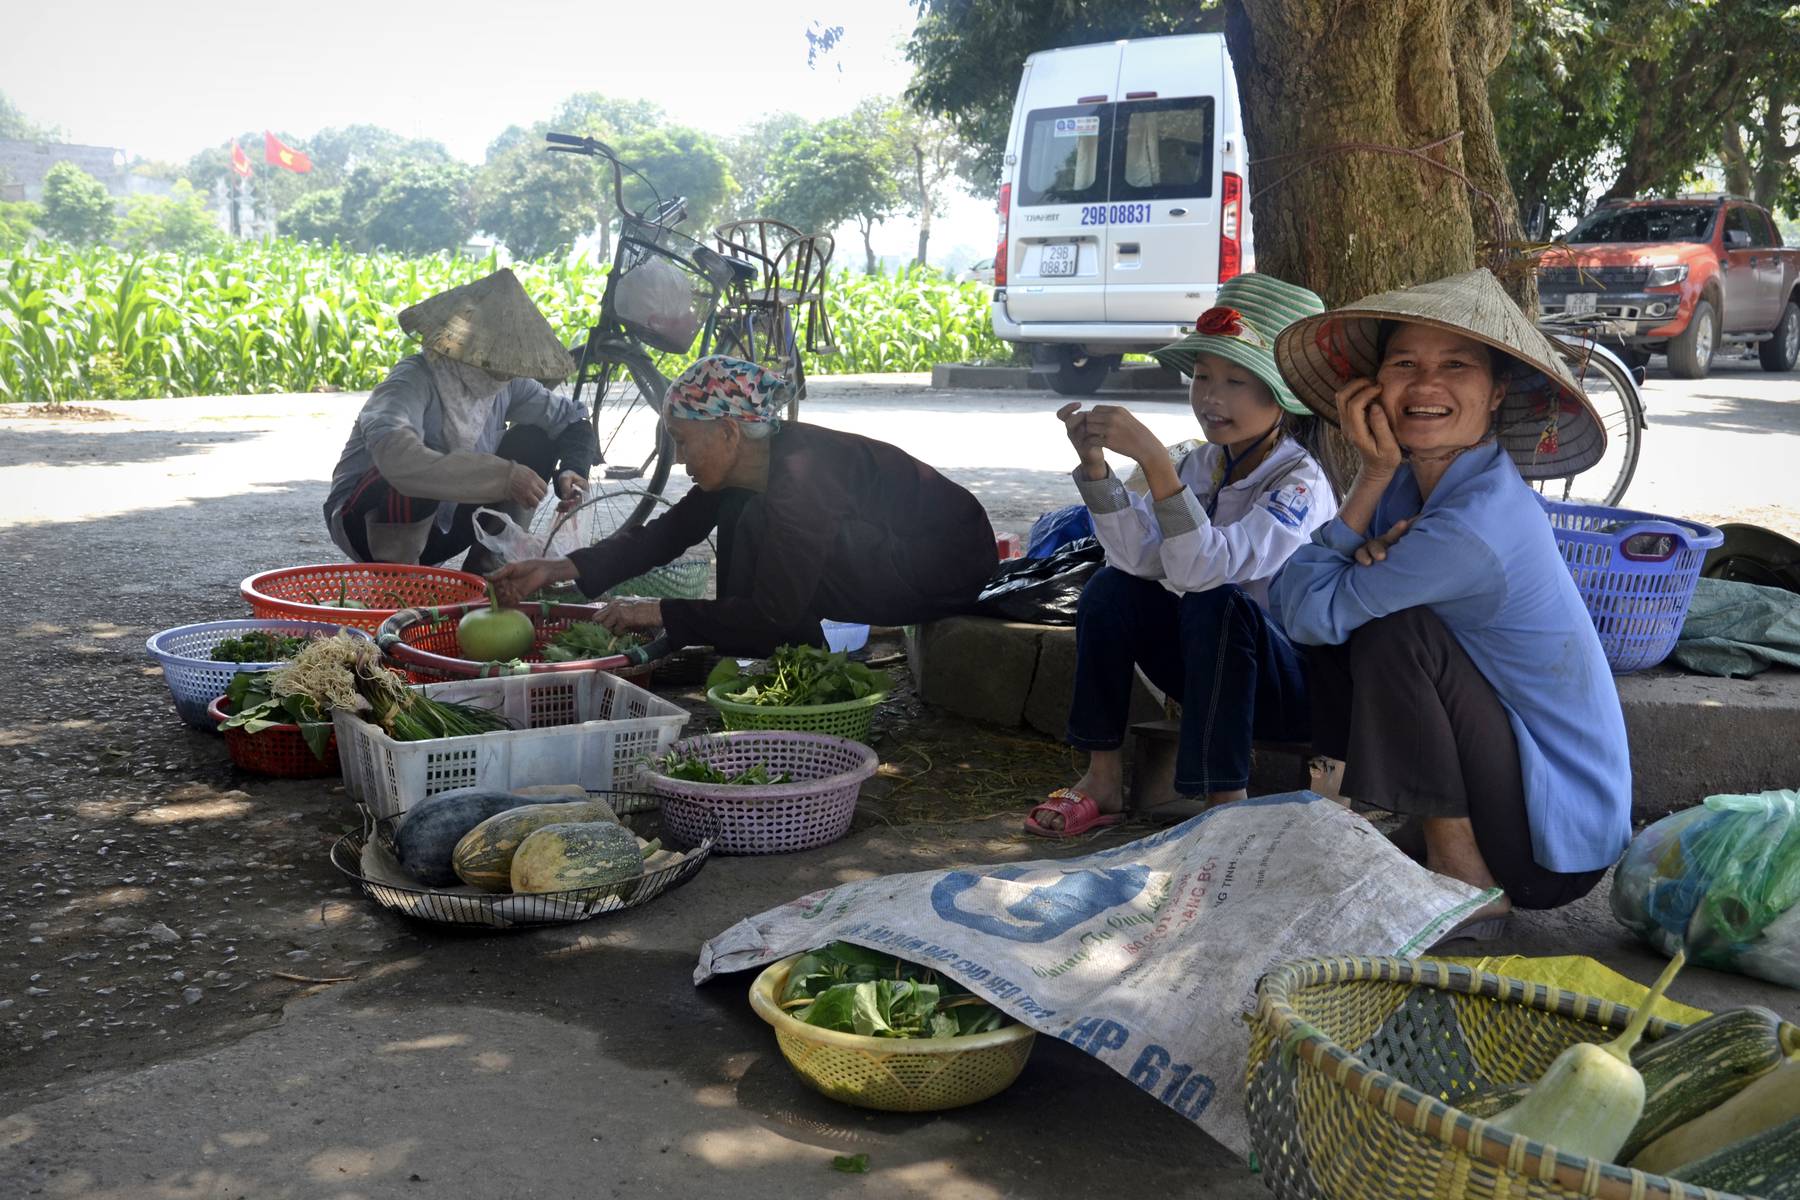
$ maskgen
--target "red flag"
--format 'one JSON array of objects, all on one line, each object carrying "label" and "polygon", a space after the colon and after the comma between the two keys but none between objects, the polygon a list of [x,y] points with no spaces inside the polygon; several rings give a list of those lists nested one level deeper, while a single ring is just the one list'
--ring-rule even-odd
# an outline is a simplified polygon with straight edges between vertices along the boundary
[{"label": "red flag", "polygon": [[286,146],[270,132],[265,131],[265,160],[268,164],[276,165],[297,173],[309,173],[312,168],[311,160],[305,153]]},{"label": "red flag", "polygon": [[252,168],[250,160],[235,138],[232,143],[230,166],[232,171],[241,177],[248,178],[252,173]]}]

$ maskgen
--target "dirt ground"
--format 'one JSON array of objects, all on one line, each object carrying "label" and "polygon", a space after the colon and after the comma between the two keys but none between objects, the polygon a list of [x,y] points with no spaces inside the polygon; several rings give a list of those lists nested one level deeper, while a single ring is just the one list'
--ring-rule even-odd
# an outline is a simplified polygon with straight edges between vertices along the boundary
[{"label": "dirt ground", "polygon": [[[357,823],[340,784],[265,779],[237,772],[218,737],[181,726],[143,640],[174,623],[248,615],[237,582],[258,569],[341,558],[321,529],[319,462],[289,472],[283,458],[296,439],[329,443],[351,398],[294,397],[293,411],[241,420],[216,402],[178,422],[146,405],[122,419],[7,419],[0,429],[6,524],[0,531],[0,568],[13,585],[0,630],[16,661],[0,724],[0,917],[0,1112],[104,1072],[162,1060],[264,1028],[315,979],[363,975],[415,950],[406,927],[377,913],[326,860],[330,844]],[[1021,807],[1022,798],[1062,782],[1067,753],[1045,741],[997,734],[977,744],[912,700],[897,642],[871,649],[894,658],[903,686],[876,719],[885,768],[865,793],[862,823],[961,820]],[[715,726],[697,691],[687,692],[693,731]]]}]

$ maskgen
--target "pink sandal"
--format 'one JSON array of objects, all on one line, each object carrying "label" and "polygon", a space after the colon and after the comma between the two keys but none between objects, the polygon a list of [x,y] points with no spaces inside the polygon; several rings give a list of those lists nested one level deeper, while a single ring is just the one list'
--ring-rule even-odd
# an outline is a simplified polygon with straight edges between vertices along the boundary
[{"label": "pink sandal", "polygon": [[[1035,835],[1052,839],[1073,838],[1097,829],[1119,824],[1125,819],[1124,813],[1102,813],[1093,797],[1073,787],[1065,787],[1053,791],[1046,799],[1031,810],[1024,822],[1026,831]],[[1045,811],[1057,813],[1063,818],[1062,829],[1053,829],[1042,825],[1035,819],[1037,814]]]}]

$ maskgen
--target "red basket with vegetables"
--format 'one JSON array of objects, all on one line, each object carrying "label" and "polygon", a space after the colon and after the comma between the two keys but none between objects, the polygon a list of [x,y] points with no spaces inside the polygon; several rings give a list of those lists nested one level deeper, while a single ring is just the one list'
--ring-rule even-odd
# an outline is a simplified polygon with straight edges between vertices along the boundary
[{"label": "red basket with vegetables", "polygon": [[334,563],[283,568],[252,575],[240,583],[240,593],[257,618],[301,619],[351,625],[374,634],[388,618],[403,609],[462,604],[482,598],[488,585],[479,575],[441,567],[377,563]]},{"label": "red basket with vegetables", "polygon": [[515,608],[499,608],[491,599],[480,602],[408,609],[394,614],[381,624],[376,638],[386,657],[418,684],[525,674],[606,670],[641,685],[654,669],[654,660],[667,650],[663,643],[636,635],[613,635],[595,621],[601,606],[532,601]]},{"label": "red basket with vegetables", "polygon": [[293,723],[271,723],[231,727],[226,724],[235,710],[227,696],[220,696],[209,704],[207,713],[220,727],[229,756],[239,768],[265,775],[286,778],[319,778],[339,775],[340,767],[335,737],[328,723],[324,727],[326,737],[323,754],[315,754],[301,726]]}]

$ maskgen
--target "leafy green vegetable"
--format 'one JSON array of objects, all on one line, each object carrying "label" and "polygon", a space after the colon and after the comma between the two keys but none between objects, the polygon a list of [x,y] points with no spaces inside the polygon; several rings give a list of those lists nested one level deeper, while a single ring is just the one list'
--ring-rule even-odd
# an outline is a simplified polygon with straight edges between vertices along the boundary
[{"label": "leafy green vegetable", "polygon": [[1008,1023],[1004,1014],[933,970],[844,942],[836,942],[801,956],[792,967],[779,1000],[782,1008],[801,1021],[823,1028],[867,1036],[905,1038],[963,1036],[996,1030]]},{"label": "leafy green vegetable", "polygon": [[737,703],[764,706],[803,707],[848,702],[891,690],[889,675],[849,659],[844,652],[831,653],[809,646],[782,646],[766,661],[761,672],[745,675],[734,659],[724,658],[707,681],[708,688],[718,687],[725,699]]},{"label": "leafy green vegetable", "polygon": [[756,763],[732,777],[716,769],[705,759],[698,755],[679,756],[672,751],[662,758],[652,760],[650,765],[658,772],[671,778],[691,782],[748,786],[771,786],[792,782],[792,777],[785,773],[772,773],[765,763]]},{"label": "leafy green vegetable", "polygon": [[834,1157],[831,1164],[832,1169],[844,1173],[857,1174],[868,1173],[869,1157],[866,1153],[860,1153],[852,1156],[839,1155]]},{"label": "leafy green vegetable", "polygon": [[237,672],[227,686],[226,697],[233,711],[222,727],[256,734],[278,724],[297,724],[312,753],[323,758],[332,737],[332,711],[344,709],[362,714],[400,742],[473,735],[512,728],[502,714],[473,704],[435,700],[407,687],[381,663],[380,652],[373,642],[341,633],[334,637],[312,639],[287,666],[264,672]]},{"label": "leafy green vegetable", "polygon": [[562,662],[611,657],[643,644],[643,639],[634,634],[615,634],[594,622],[576,622],[555,635],[544,647],[543,656],[545,662]]},{"label": "leafy green vegetable", "polygon": [[281,635],[259,630],[249,630],[239,637],[225,638],[214,647],[210,656],[211,661],[242,663],[265,663],[292,659],[307,643],[307,637]]}]

